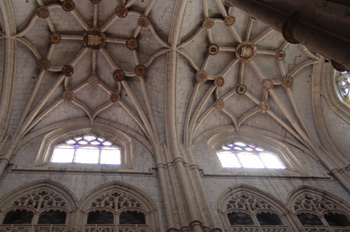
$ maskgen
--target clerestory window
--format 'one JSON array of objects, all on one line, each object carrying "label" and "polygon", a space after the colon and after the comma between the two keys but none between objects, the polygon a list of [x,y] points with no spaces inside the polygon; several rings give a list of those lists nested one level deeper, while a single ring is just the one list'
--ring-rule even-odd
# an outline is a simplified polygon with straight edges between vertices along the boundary
[{"label": "clerestory window", "polygon": [[51,160],[52,163],[66,163],[89,164],[96,164],[117,165],[121,165],[121,152],[119,147],[103,137],[99,137],[95,135],[88,134],[88,135],[77,136],[66,140],[62,143],[55,146]]},{"label": "clerestory window", "polygon": [[284,169],[286,168],[282,161],[279,159],[278,155],[270,151],[268,151],[261,147],[251,144],[246,143],[241,141],[238,141],[233,143],[227,144],[223,146],[217,151],[217,155],[220,161],[223,168],[245,168],[268,169]]},{"label": "clerestory window", "polygon": [[337,89],[342,99],[340,100],[350,100],[350,94],[349,96],[350,86],[350,75],[346,70],[345,72],[341,72],[338,78],[336,78],[337,85]]}]

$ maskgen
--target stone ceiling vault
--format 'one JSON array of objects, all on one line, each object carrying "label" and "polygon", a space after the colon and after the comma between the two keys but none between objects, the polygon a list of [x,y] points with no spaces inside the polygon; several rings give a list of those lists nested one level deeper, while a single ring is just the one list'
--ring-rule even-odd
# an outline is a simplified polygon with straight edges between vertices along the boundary
[{"label": "stone ceiling vault", "polygon": [[82,0],[66,1],[42,0],[16,1],[4,0],[1,4],[3,22],[1,26],[8,41],[1,40],[1,52],[5,54],[5,59],[1,63],[3,71],[2,80],[1,141],[9,141],[7,149],[3,156],[9,158],[22,142],[64,125],[74,124],[74,120],[84,120],[92,124],[96,121],[115,126],[151,147],[153,153],[158,157],[160,144],[165,144],[175,151],[179,151],[179,144],[192,150],[195,143],[221,128],[234,128],[238,132],[243,126],[256,129],[314,155],[319,151],[320,144],[312,109],[312,75],[323,61],[322,57],[301,45],[293,45],[286,42],[280,34],[236,8],[225,6],[222,0],[185,0],[181,1],[165,0],[118,0]]}]

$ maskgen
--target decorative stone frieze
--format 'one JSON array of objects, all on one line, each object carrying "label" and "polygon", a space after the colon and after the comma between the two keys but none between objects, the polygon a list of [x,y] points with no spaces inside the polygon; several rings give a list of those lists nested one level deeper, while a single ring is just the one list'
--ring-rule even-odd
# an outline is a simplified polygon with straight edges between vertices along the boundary
[{"label": "decorative stone frieze", "polygon": [[125,76],[125,73],[120,69],[118,69],[114,71],[113,76],[114,80],[116,81],[120,81],[124,80]]}]

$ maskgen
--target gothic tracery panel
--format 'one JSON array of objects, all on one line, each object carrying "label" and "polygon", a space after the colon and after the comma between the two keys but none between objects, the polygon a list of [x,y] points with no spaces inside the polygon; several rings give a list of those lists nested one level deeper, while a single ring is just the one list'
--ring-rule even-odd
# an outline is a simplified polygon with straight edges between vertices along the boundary
[{"label": "gothic tracery panel", "polygon": [[322,191],[322,192],[315,188],[306,186],[301,186],[294,191],[290,196],[289,201],[289,206],[292,210],[294,214],[298,217],[299,221],[303,226],[306,231],[350,231],[350,213],[349,206],[344,201],[333,195],[329,193]]},{"label": "gothic tracery panel", "polygon": [[117,210],[125,208],[140,208],[141,210],[141,203],[131,195],[122,191],[114,190],[112,190],[102,194],[101,196],[97,198],[91,203],[91,207],[100,207],[111,208]]},{"label": "gothic tracery panel", "polygon": [[[82,231],[89,232],[95,232],[97,227],[97,231],[119,231],[123,232],[136,231],[141,231],[145,232],[156,231],[158,227],[158,222],[156,208],[154,204],[150,198],[138,189],[120,182],[116,183],[108,183],[99,187],[87,194],[85,198],[83,198],[81,208],[84,215],[81,222],[83,226]],[[101,215],[108,215],[109,219],[105,221],[106,217],[101,218]]]},{"label": "gothic tracery panel", "polygon": [[271,198],[266,194],[255,188],[242,184],[235,188],[230,188],[223,193],[220,198],[218,204],[218,208],[219,214],[226,230],[231,232],[238,231],[289,231],[288,220],[284,217],[286,209],[282,208],[282,204]]},{"label": "gothic tracery panel", "polygon": [[12,204],[13,207],[28,207],[37,210],[50,207],[57,208],[66,208],[66,204],[67,204],[63,198],[63,197],[51,190],[46,188],[42,188],[40,189],[36,189],[24,194],[15,200]]}]

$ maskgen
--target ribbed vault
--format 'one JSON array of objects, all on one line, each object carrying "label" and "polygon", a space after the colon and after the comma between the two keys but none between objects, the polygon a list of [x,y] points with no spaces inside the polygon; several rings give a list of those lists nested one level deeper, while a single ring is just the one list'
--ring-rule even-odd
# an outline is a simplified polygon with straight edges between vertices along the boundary
[{"label": "ribbed vault", "polygon": [[[241,128],[256,129],[266,135],[273,134],[284,143],[298,148],[324,162],[329,170],[340,168],[347,160],[338,153],[336,158],[325,161],[331,152],[323,149],[315,116],[312,91],[313,78],[318,75],[325,58],[299,44],[290,44],[284,40],[281,34],[236,8],[226,6],[223,0],[118,0],[63,0],[16,1],[5,0],[0,3],[2,16],[0,40],[0,52],[5,59],[0,59],[0,68],[2,72],[0,119],[0,157],[3,161],[0,171],[0,176],[22,141],[29,141],[35,137],[55,130],[64,122],[66,128],[80,120],[112,126],[149,146],[158,164],[167,165],[179,158],[184,162],[195,164],[191,152],[199,140],[221,128],[233,128],[238,135]],[[168,219],[169,227],[179,224],[193,226],[196,218],[195,210],[186,215],[178,208],[179,219]],[[212,228],[216,228],[209,213],[200,217]],[[181,204],[185,207],[191,197],[191,192]],[[168,211],[175,206],[165,206]]]}]

